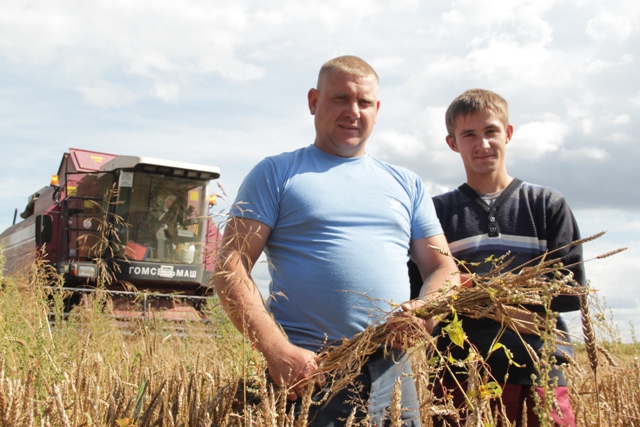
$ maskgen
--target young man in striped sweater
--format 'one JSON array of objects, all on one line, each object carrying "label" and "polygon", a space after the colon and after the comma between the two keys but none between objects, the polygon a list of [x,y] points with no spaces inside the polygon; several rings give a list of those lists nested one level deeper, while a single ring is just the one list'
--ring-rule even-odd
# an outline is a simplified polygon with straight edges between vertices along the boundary
[{"label": "young man in striped sweater", "polygon": [[[511,176],[507,171],[505,160],[507,147],[513,135],[513,126],[509,123],[507,102],[500,96],[488,90],[472,89],[463,93],[452,102],[446,113],[447,136],[446,141],[449,147],[461,156],[467,179],[466,183],[451,192],[434,197],[434,203],[452,254],[456,259],[466,261],[465,267],[480,275],[488,273],[492,264],[485,261],[487,257],[509,254],[507,259],[513,259],[509,268],[521,265],[545,253],[562,247],[580,238],[578,227],[571,211],[563,196],[556,190],[524,182]],[[464,317],[462,325],[470,343],[486,358],[495,341],[499,340],[512,354],[512,358],[521,368],[511,364],[505,351],[495,351],[487,361],[491,377],[503,387],[502,400],[511,425],[521,425],[525,401],[527,426],[537,426],[540,422],[534,410],[535,406],[534,394],[542,395],[543,390],[532,377],[539,376],[523,340],[537,352],[543,347],[543,340],[529,328],[522,327],[519,334],[488,318],[474,319]],[[558,410],[551,414],[554,422],[560,426],[574,426],[575,422],[562,372],[554,367],[551,373],[558,386],[555,390]],[[573,274],[573,278],[578,285],[585,285],[585,276],[582,264],[582,248],[578,245],[555,252],[552,257],[561,259]],[[445,376],[443,383],[436,383],[434,392],[441,396],[452,393],[457,406],[464,406],[464,399],[453,378]],[[560,313],[579,309],[578,296],[559,296],[552,300],[551,309]],[[451,351],[454,359],[463,360],[468,353],[469,345],[463,349],[452,344],[447,335],[441,335],[437,344],[441,351]],[[572,354],[570,345],[557,347],[553,355],[558,365],[564,361],[563,351]],[[559,315],[556,329],[567,332],[567,325]],[[520,320],[525,322],[532,319],[520,314]],[[465,376],[460,374],[458,380],[464,385]],[[545,310],[541,307],[528,307],[533,310]],[[441,331],[437,327],[434,336]],[[569,342],[566,334],[562,339]]]}]

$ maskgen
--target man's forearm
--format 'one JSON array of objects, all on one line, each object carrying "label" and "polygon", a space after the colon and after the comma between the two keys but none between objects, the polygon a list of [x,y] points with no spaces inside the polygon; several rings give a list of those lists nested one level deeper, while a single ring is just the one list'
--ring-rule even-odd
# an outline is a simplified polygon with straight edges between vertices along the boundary
[{"label": "man's forearm", "polygon": [[317,368],[314,352],[296,346],[290,343],[286,335],[277,324],[265,306],[260,292],[248,273],[246,266],[240,260],[240,254],[234,253],[228,256],[219,258],[218,262],[222,264],[214,277],[214,285],[221,301],[233,324],[249,338],[252,343],[265,357],[271,378],[280,386],[292,386],[287,395],[289,400],[293,400],[302,395],[303,386],[315,372]]},{"label": "man's forearm", "polygon": [[[460,279],[457,266],[454,259],[442,252],[448,251],[447,242],[443,234],[439,234],[427,238],[411,241],[411,255],[419,269],[423,279],[423,284],[421,288],[419,298],[423,300],[427,301],[437,296],[440,289],[450,284],[458,284]],[[438,251],[433,247],[443,249]]]},{"label": "man's forearm", "polygon": [[439,291],[444,288],[449,284],[454,285],[460,283],[460,275],[455,273],[458,271],[454,261],[450,257],[445,257],[441,262],[439,266],[430,273],[427,274],[423,283],[420,293],[420,299],[429,300],[437,296]]},{"label": "man's forearm", "polygon": [[251,340],[253,345],[264,354],[271,351],[287,339],[266,308],[261,294],[240,259],[240,255],[236,252],[218,260],[221,264],[214,277],[214,283],[216,291],[224,308],[235,327]]}]

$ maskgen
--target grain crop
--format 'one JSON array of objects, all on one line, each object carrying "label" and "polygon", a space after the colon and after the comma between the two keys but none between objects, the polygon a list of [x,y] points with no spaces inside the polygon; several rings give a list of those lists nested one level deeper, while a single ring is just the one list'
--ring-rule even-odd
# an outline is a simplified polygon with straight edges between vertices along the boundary
[{"label": "grain crop", "polygon": [[[214,295],[204,309],[209,323],[177,327],[154,318],[132,322],[125,330],[110,314],[108,296],[95,294],[65,316],[64,300],[67,295],[61,282],[55,282],[54,290],[46,289],[56,274],[42,259],[37,259],[27,275],[19,277],[0,277],[0,426],[214,426],[303,427],[308,423],[304,414],[296,420],[286,401],[286,390],[277,389],[265,376],[265,361],[232,326]],[[582,315],[586,338],[576,338],[576,353],[563,368],[577,421],[579,426],[621,426],[640,425],[640,346],[636,341],[623,344],[603,301],[594,291],[576,288],[551,253],[526,266],[522,272],[496,258],[493,274],[484,278],[476,277],[474,288],[448,287],[414,315],[444,318],[448,315],[487,316],[501,321],[509,328],[528,327],[537,331],[554,345],[556,337],[552,325],[553,313],[540,317],[534,324],[518,325],[510,317],[514,310],[526,310],[523,305],[532,303],[547,306],[551,297],[559,293],[574,293],[583,300]],[[415,327],[407,338],[419,395],[422,425],[431,426],[431,416],[440,414],[455,417],[458,412],[448,402],[435,399],[429,388],[437,373],[447,367],[441,361],[447,356],[434,353],[434,337]],[[380,322],[340,346],[329,348],[319,355],[322,371],[334,380],[326,400],[337,387],[349,386],[354,374],[370,354],[387,340],[387,317],[381,317]],[[466,420],[464,425],[494,425],[501,412],[486,403],[501,393],[489,377],[471,374],[474,389],[482,392],[469,395],[468,404],[474,415]],[[389,425],[400,425],[398,404],[400,389],[395,387]],[[462,362],[470,374],[481,372],[482,358],[476,355]],[[354,412],[345,425],[356,426],[355,414],[359,403],[354,401]],[[302,406],[308,408],[313,390],[309,389]],[[546,361],[540,360],[542,372]]]}]

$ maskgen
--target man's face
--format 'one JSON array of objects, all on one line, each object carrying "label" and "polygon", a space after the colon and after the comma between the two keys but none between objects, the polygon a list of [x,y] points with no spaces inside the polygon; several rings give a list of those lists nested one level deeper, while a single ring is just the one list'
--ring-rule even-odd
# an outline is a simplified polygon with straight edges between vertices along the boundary
[{"label": "man's face", "polygon": [[468,177],[478,177],[498,173],[506,172],[505,158],[506,146],[513,134],[513,125],[505,126],[501,119],[491,110],[486,109],[477,113],[457,117],[455,126],[454,137],[446,136],[447,143],[453,151],[460,153]]},{"label": "man's face", "polygon": [[315,116],[316,138],[314,144],[320,149],[332,155],[343,157],[357,157],[364,154],[366,142],[373,129],[380,103],[377,97],[377,90],[378,84],[375,77],[371,75],[364,77],[336,71],[322,75],[318,89],[310,89],[308,96],[310,113]]}]

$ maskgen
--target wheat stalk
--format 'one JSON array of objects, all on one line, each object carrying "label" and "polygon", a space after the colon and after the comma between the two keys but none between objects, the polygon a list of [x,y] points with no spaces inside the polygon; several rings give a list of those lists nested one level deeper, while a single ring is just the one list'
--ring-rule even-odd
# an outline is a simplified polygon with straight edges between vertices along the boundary
[{"label": "wheat stalk", "polygon": [[587,293],[580,295],[580,308],[585,347],[590,365],[592,371],[594,375],[594,384],[596,397],[598,425],[601,425],[600,404],[600,397],[598,381],[598,374],[597,370],[598,366],[597,347],[596,335],[592,324],[589,310],[588,295]]},{"label": "wheat stalk", "polygon": [[595,376],[597,376],[598,361],[597,354],[597,347],[595,331],[592,324],[587,296],[587,294],[583,294],[579,296],[580,304],[581,319],[584,338],[584,342],[591,368]]},{"label": "wheat stalk", "polygon": [[390,427],[402,427],[403,425],[401,415],[402,417],[402,388],[401,390],[402,382],[402,378],[396,379],[392,392],[389,418],[390,420]]}]

